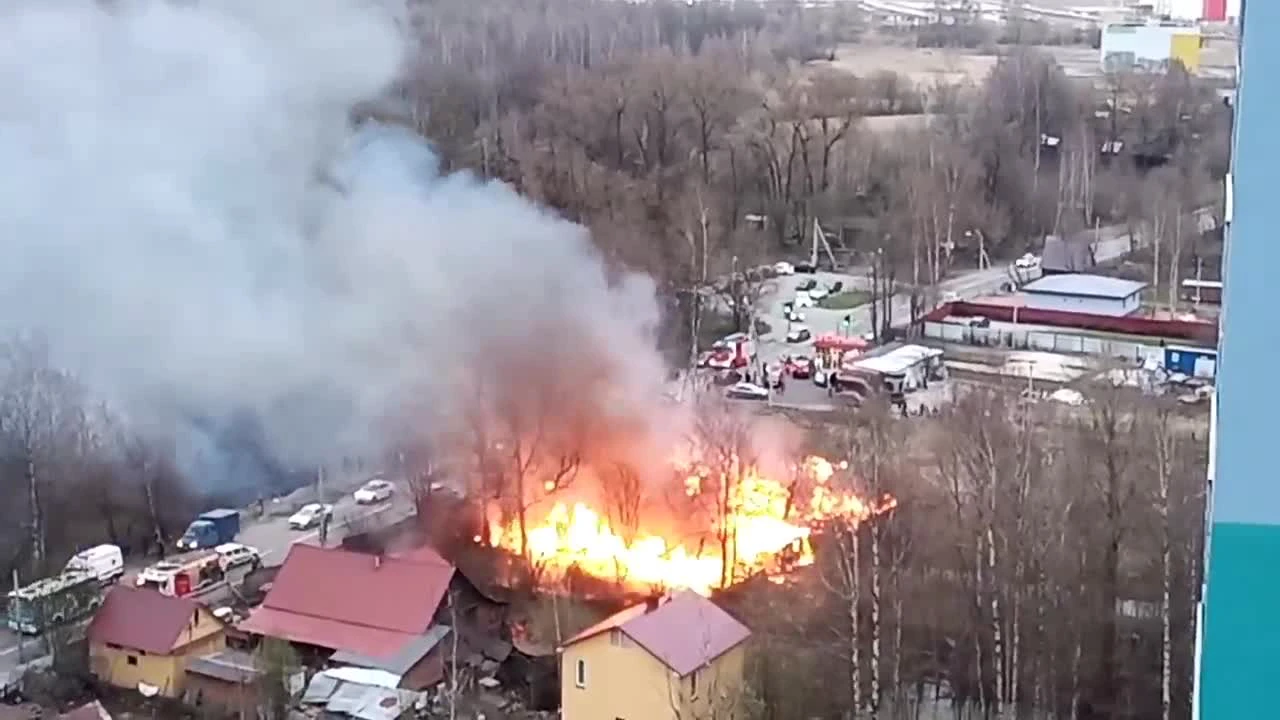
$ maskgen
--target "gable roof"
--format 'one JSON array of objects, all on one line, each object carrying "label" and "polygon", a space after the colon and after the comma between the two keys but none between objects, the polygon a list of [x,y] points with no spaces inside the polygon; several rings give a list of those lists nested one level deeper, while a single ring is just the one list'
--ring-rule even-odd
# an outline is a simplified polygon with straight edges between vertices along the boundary
[{"label": "gable roof", "polygon": [[454,568],[437,554],[418,553],[411,557],[381,557],[342,550],[294,544],[261,606],[239,627],[244,631],[337,650],[343,650],[371,657],[389,657],[427,631],[454,574]]},{"label": "gable roof", "polygon": [[568,646],[615,629],[624,633],[669,668],[682,677],[706,665],[746,640],[751,634],[748,628],[707,598],[686,589],[654,607],[648,604],[632,606],[584,630],[566,642]]},{"label": "gable roof", "polygon": [[195,616],[202,607],[193,599],[168,596],[151,589],[135,588],[124,585],[115,585],[108,593],[103,604],[94,617],[87,630],[87,638],[93,643],[108,643],[153,654],[167,654],[172,650],[183,632],[195,621]]}]

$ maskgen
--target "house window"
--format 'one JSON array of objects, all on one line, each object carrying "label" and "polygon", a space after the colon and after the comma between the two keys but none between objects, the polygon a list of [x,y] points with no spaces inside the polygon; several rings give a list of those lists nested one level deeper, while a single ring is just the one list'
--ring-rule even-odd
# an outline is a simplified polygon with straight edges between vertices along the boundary
[{"label": "house window", "polygon": [[127,664],[131,666],[137,666],[138,662],[137,657],[133,655],[129,655],[126,659]]},{"label": "house window", "polygon": [[690,675],[690,698],[697,698],[698,694],[699,676],[699,670],[694,670]]},{"label": "house window", "polygon": [[610,637],[611,645],[618,647],[631,647],[631,642],[629,637],[625,633],[617,629],[615,629],[610,631]]},{"label": "house window", "polygon": [[585,659],[579,659],[576,661],[575,672],[575,685],[580,688],[585,688],[586,684],[586,666]]}]

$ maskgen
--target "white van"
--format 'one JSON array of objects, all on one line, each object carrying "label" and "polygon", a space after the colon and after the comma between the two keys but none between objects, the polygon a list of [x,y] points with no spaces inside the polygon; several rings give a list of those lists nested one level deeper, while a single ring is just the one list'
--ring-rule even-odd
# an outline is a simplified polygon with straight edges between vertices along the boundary
[{"label": "white van", "polygon": [[117,545],[103,544],[79,552],[68,561],[66,570],[85,571],[94,575],[102,584],[109,584],[124,575],[123,558],[122,551]]}]

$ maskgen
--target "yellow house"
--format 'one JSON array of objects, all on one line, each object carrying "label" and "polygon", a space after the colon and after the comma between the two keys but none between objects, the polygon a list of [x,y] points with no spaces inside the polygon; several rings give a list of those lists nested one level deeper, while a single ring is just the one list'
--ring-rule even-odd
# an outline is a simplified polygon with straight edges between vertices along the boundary
[{"label": "yellow house", "polygon": [[114,686],[155,692],[168,697],[181,696],[187,660],[225,649],[225,626],[206,607],[191,599],[168,596],[152,590],[117,585],[111,590],[87,629],[91,670],[99,680]]},{"label": "yellow house", "polygon": [[734,720],[743,716],[741,705],[745,660],[745,641],[750,637],[750,630],[704,596],[688,591],[625,609],[573,637],[561,649],[562,720]]}]

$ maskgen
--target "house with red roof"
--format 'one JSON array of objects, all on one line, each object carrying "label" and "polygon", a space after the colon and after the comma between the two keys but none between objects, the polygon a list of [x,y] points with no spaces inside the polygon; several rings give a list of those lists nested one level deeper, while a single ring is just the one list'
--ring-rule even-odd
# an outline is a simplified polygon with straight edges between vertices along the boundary
[{"label": "house with red roof", "polygon": [[460,578],[453,566],[428,546],[391,556],[360,553],[336,548],[321,548],[300,543],[293,545],[261,604],[237,628],[248,635],[286,640],[305,652],[306,658],[322,657],[330,663],[380,670],[400,677],[399,688],[424,689],[443,679],[446,641],[452,630],[451,615],[464,613],[458,608],[449,609],[449,598],[460,597],[450,589],[458,587]]},{"label": "house with red roof", "polygon": [[225,645],[225,625],[205,607],[192,599],[165,595],[150,589],[116,585],[109,592],[87,629],[91,673],[101,681],[117,687],[139,690],[149,694],[153,692],[169,697],[179,697],[182,692],[186,666],[192,659],[223,649]]},{"label": "house with red roof", "polygon": [[675,595],[657,599],[622,610],[572,637],[560,648],[562,720],[650,720],[734,717],[741,700],[749,629],[709,599],[689,590]]}]

